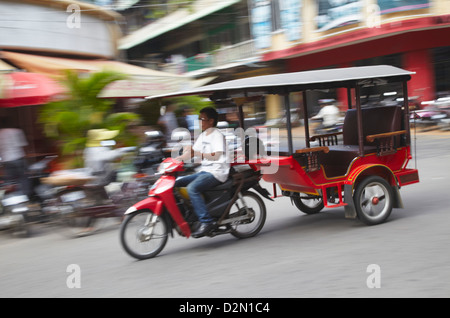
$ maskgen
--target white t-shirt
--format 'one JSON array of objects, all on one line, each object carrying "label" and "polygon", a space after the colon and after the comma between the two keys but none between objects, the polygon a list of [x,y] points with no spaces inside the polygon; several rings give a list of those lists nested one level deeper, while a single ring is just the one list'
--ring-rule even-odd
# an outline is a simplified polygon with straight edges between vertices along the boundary
[{"label": "white t-shirt", "polygon": [[105,147],[99,146],[101,147],[86,147],[83,154],[84,158],[84,164],[91,174],[103,174],[107,173],[110,168],[108,165],[122,154],[120,149],[112,149]]},{"label": "white t-shirt", "polygon": [[204,171],[209,172],[218,180],[222,182],[226,181],[228,177],[230,166],[226,159],[226,143],[224,135],[216,128],[211,128],[199,134],[200,135],[193,145],[193,150],[203,153],[213,153],[222,152],[221,156],[216,160],[211,160],[203,158],[199,171]]},{"label": "white t-shirt", "polygon": [[1,160],[6,162],[9,161],[17,160],[24,157],[25,153],[23,147],[27,146],[28,144],[26,140],[25,136],[22,130],[14,128],[5,128],[0,130],[0,154]]},{"label": "white t-shirt", "polygon": [[326,126],[331,126],[337,123],[337,122],[339,118],[339,110],[336,106],[332,105],[328,105],[321,108],[321,109],[317,115],[312,118],[314,119],[318,119],[322,118],[323,120],[323,125]]}]

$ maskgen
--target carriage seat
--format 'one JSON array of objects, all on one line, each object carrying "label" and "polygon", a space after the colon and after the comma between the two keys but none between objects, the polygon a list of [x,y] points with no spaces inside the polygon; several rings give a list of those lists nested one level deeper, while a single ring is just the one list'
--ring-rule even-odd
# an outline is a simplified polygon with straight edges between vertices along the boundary
[{"label": "carriage seat", "polygon": [[[401,130],[402,109],[398,106],[381,106],[377,107],[368,107],[362,108],[362,121],[364,145],[370,153],[376,145],[375,141],[370,142],[366,140],[367,136],[372,135],[397,131]],[[343,128],[343,145],[358,145],[357,113],[355,109],[349,109],[346,113]]]},{"label": "carriage seat", "polygon": [[[357,123],[357,114],[356,109],[349,109],[346,113],[343,128],[343,144],[329,146],[329,152],[320,154],[319,159],[325,170],[327,177],[332,177],[345,175],[352,160],[359,156],[358,134]],[[402,122],[402,109],[398,106],[380,106],[376,107],[368,107],[362,108],[362,114],[364,149],[364,155],[375,153],[377,152],[377,146],[376,141],[368,141],[366,137],[372,135],[397,131],[401,130]],[[400,145],[400,136],[394,136],[396,145]]]}]

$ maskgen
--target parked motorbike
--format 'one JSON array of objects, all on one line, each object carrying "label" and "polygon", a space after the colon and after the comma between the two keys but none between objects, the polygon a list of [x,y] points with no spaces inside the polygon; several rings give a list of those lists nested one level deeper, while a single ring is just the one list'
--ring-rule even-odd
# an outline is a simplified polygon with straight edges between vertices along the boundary
[{"label": "parked motorbike", "polygon": [[[159,254],[166,245],[169,233],[173,236],[174,229],[179,235],[189,238],[198,227],[199,223],[191,204],[185,188],[174,188],[176,177],[181,173],[191,170],[192,166],[168,157],[161,164],[158,172],[161,176],[150,190],[147,198],[131,206],[125,213],[125,217],[120,230],[120,241],[125,251],[131,256],[138,259],[149,259]],[[233,168],[229,179],[224,183],[211,189],[204,193],[204,198],[210,215],[216,219],[216,227],[206,236],[213,237],[217,235],[229,233],[238,238],[247,238],[258,234],[264,225],[266,217],[266,210],[264,202],[256,193],[248,190],[253,189],[266,198],[272,200],[267,190],[262,188],[259,183],[261,177],[260,172],[250,169],[239,171]]]},{"label": "parked motorbike", "polygon": [[109,191],[105,185],[86,185],[67,186],[57,194],[57,203],[60,214],[60,224],[68,230],[65,232],[71,236],[78,236],[93,233],[97,228],[97,222],[99,219],[112,218],[117,218],[120,222],[124,212],[135,200],[145,197],[148,190],[148,185],[141,178],[139,181],[122,183],[118,188]]},{"label": "parked motorbike", "polygon": [[134,160],[134,164],[138,171],[138,173],[153,174],[156,172],[157,168],[164,158],[165,158],[164,149],[166,141],[162,132],[158,131],[145,131],[146,138],[145,142],[138,149],[136,157]]},{"label": "parked motorbike", "polygon": [[53,189],[47,185],[40,184],[40,178],[49,175],[49,164],[57,156],[48,156],[30,165],[27,169],[26,173],[30,186],[30,194],[26,195],[20,191],[15,183],[4,181],[0,187],[2,195],[0,209],[0,229],[9,229],[27,238],[31,233],[31,225],[38,223],[49,222],[54,214],[50,210],[46,209],[47,202],[51,201],[53,193]]},{"label": "parked motorbike", "polygon": [[436,129],[441,129],[445,130],[448,126],[450,115],[450,97],[441,97],[436,100],[428,102],[422,109],[416,110],[411,113],[410,122],[424,131]]},{"label": "parked motorbike", "polygon": [[57,158],[56,154],[51,156],[46,156],[42,159],[30,165],[27,170],[27,176],[30,183],[31,192],[30,195],[30,201],[42,203],[46,200],[51,198],[54,192],[54,190],[50,185],[41,183],[41,179],[49,176],[51,172],[50,167],[51,162]]},{"label": "parked motorbike", "polygon": [[25,237],[29,236],[30,232],[29,225],[29,212],[34,213],[28,207],[29,200],[27,196],[18,191],[15,184],[5,183],[1,185],[2,196],[0,210],[0,230],[9,230],[13,233]]},{"label": "parked motorbike", "polygon": [[447,118],[447,114],[443,111],[437,108],[432,105],[429,105],[423,109],[415,111],[411,115],[410,122],[416,126],[416,127],[420,127],[422,131],[432,130],[437,128],[439,124],[443,119]]},{"label": "parked motorbike", "polygon": [[[117,169],[112,169],[98,181],[95,175],[91,175],[84,169],[75,169],[57,173],[46,179],[45,182],[58,188],[52,209],[57,209],[59,214],[59,224],[63,226],[64,232],[71,236],[79,236],[93,233],[97,230],[98,220],[108,218],[116,218],[121,221],[124,211],[133,203],[146,197],[150,183],[149,179],[144,177],[133,179],[123,182],[117,182]],[[134,150],[134,147],[128,150]]]}]

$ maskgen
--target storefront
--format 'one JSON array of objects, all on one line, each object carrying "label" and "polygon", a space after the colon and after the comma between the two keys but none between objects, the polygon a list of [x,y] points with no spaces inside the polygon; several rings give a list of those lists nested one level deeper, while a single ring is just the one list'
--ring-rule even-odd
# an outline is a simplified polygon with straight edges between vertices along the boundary
[{"label": "storefront", "polygon": [[107,70],[114,71],[127,75],[126,79],[114,82],[109,85],[99,94],[98,98],[109,98],[126,100],[130,98],[143,98],[150,95],[163,94],[195,87],[201,83],[192,80],[184,76],[150,70],[114,60],[96,59],[65,58],[7,51],[1,51],[0,56],[1,67],[0,78],[0,116],[7,117],[15,127],[21,128],[25,132],[29,145],[28,153],[30,157],[37,158],[56,150],[51,140],[46,139],[39,121],[39,110],[42,105],[59,98],[65,98],[66,89],[59,81],[63,79],[67,70],[72,70],[80,74],[87,74]]},{"label": "storefront", "polygon": [[[324,68],[382,64],[388,64],[404,68],[417,73],[409,82],[409,95],[417,97],[419,101],[433,100],[439,96],[450,92],[450,9],[447,1],[410,0],[400,1],[364,1],[352,0],[335,2],[323,0],[318,1],[315,7],[305,7],[312,2],[308,0],[303,0],[303,25],[302,39],[294,43],[284,44],[288,48],[274,49],[263,55],[263,61],[268,62],[279,60],[284,60],[286,64],[286,71],[291,72]],[[342,101],[347,101],[346,93],[338,92],[336,97]]]},{"label": "storefront", "polygon": [[265,55],[265,60],[286,58],[287,70],[291,72],[326,67],[333,67],[378,64],[389,64],[413,71],[421,76],[413,76],[410,84],[410,96],[419,96],[421,100],[435,99],[438,93],[450,90],[450,82],[445,79],[450,69],[448,55],[450,44],[450,23],[438,25],[435,18],[424,18],[393,26],[386,26],[376,29],[356,31],[351,34],[339,36],[309,44],[304,44],[282,51],[271,52]]}]

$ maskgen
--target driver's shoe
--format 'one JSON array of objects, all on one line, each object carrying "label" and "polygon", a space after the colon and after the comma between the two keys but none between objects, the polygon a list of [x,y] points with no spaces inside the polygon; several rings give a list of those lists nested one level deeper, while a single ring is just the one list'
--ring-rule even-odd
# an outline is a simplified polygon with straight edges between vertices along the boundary
[{"label": "driver's shoe", "polygon": [[202,237],[206,235],[215,227],[215,223],[201,223],[200,227],[194,232],[192,233],[192,237],[197,238],[198,238]]}]

